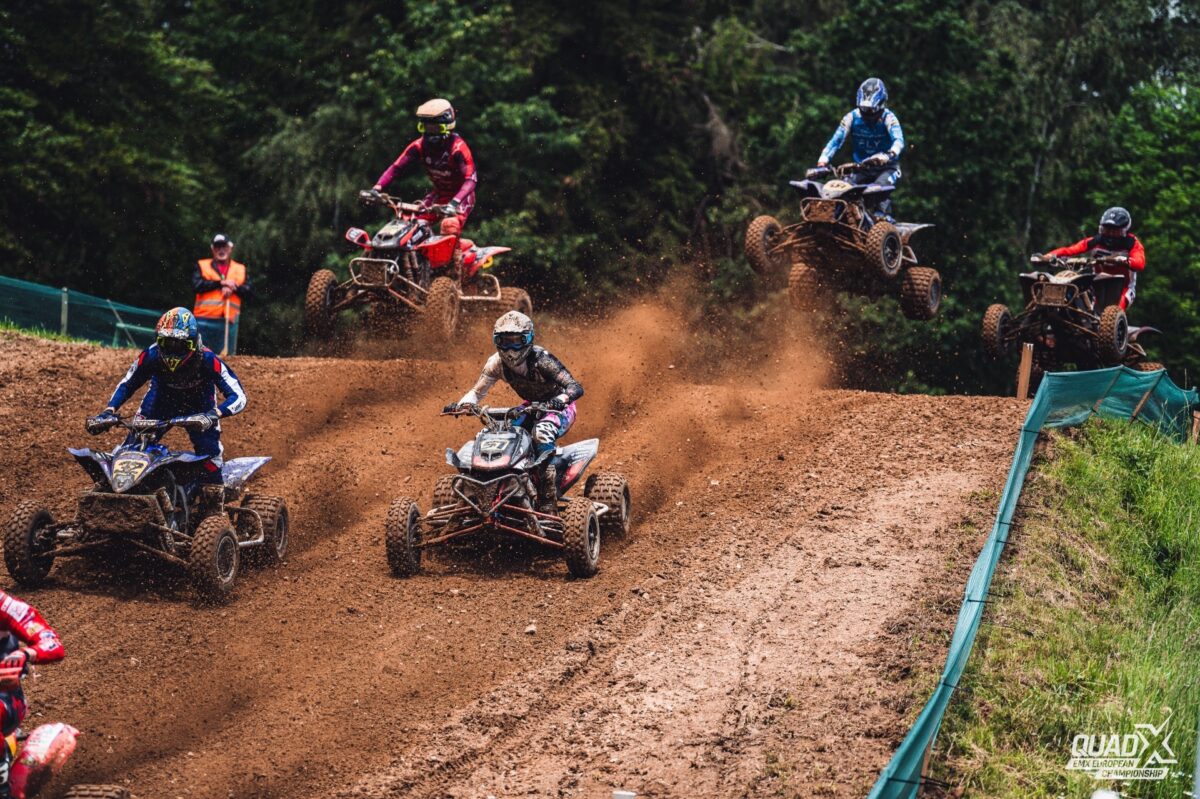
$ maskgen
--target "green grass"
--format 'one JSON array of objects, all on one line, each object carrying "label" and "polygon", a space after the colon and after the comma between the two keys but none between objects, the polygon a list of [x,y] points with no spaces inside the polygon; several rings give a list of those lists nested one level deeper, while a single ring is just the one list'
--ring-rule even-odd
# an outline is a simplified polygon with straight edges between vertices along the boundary
[{"label": "green grass", "polygon": [[[999,597],[992,602],[960,691],[952,704],[934,754],[934,776],[962,789],[966,797],[1089,797],[1096,788],[1113,788],[1124,797],[1179,798],[1190,794],[1200,696],[1200,447],[1178,445],[1138,423],[1091,423],[1077,436],[1056,436],[1050,458],[1042,463],[1024,491],[1025,512],[991,590]],[[1170,714],[1170,744],[1178,760],[1164,781],[1097,782],[1084,773],[1066,771],[1072,738],[1078,733],[1132,733],[1137,722],[1157,725]]]},{"label": "green grass", "polygon": [[77,338],[41,328],[30,328],[22,327],[6,319],[0,319],[0,333],[18,333],[44,339],[67,343],[89,344],[98,346],[97,342],[86,339]]}]

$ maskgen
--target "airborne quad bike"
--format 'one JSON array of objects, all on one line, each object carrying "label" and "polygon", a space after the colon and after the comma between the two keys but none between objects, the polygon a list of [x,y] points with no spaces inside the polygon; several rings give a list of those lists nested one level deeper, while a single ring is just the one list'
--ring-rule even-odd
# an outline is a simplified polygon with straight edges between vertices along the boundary
[{"label": "airborne quad bike", "polygon": [[407,316],[415,315],[434,340],[453,341],[464,305],[494,310],[498,314],[513,309],[531,316],[533,302],[523,289],[503,286],[490,271],[495,256],[512,250],[507,247],[481,247],[456,235],[439,234],[424,216],[432,212],[446,217],[454,213],[446,206],[427,206],[403,202],[393,196],[371,191],[359,192],[361,204],[386,206],[394,217],[372,236],[358,227],[349,228],[344,236],[364,251],[349,262],[349,279],[341,283],[330,269],[317,270],[310,279],[305,302],[305,331],[310,338],[323,339],[332,334],[337,313],[354,307],[369,306],[368,321],[380,332],[396,331]]},{"label": "airborne quad bike", "polygon": [[[26,735],[19,730],[3,739],[3,745],[8,747],[12,763],[8,776],[8,789],[13,799],[31,799],[42,794],[49,783],[61,770],[76,748],[79,731],[70,725],[62,723],[49,723],[40,725]],[[90,785],[76,784],[61,795],[66,799],[132,799],[130,791],[120,785]],[[21,687],[24,678],[33,674],[33,666],[28,664],[19,676],[0,685],[0,690],[10,691]],[[16,649],[17,643],[10,633],[5,650],[10,651]]]},{"label": "airborne quad bike", "polygon": [[[795,308],[803,311],[814,305],[814,293],[825,287],[835,287],[873,296],[898,290],[901,309],[908,319],[931,320],[939,309],[942,295],[941,276],[936,269],[919,265],[910,243],[912,235],[932,224],[893,223],[873,210],[895,187],[869,184],[855,185],[844,178],[869,168],[850,162],[837,167],[810,170],[806,179],[789,182],[801,192],[800,222],[784,227],[773,217],[764,215],[751,220],[745,236],[745,253],[753,270],[763,276],[787,269],[789,298]],[[835,179],[822,182],[818,179],[832,175]]]},{"label": "airborne quad bike", "polygon": [[1084,257],[1046,257],[1040,262],[1060,271],[1038,271],[1020,274],[1025,309],[1015,316],[1004,304],[992,304],[986,310],[982,325],[983,344],[988,356],[999,359],[1028,342],[1034,346],[1031,386],[1036,386],[1045,372],[1057,370],[1070,363],[1085,370],[1122,365],[1141,371],[1154,371],[1163,368],[1161,364],[1147,360],[1146,350],[1139,342],[1141,335],[1161,333],[1153,327],[1130,327],[1125,312],[1120,306],[1124,285],[1124,277],[1096,272],[1095,268],[1123,263],[1123,256],[1101,254]]},{"label": "airborne quad bike", "polygon": [[131,432],[129,438],[110,453],[85,449],[69,449],[95,485],[81,496],[74,521],[56,522],[48,510],[29,500],[19,504],[4,531],[4,559],[8,572],[21,586],[36,587],[44,581],[56,558],[102,550],[137,549],[185,569],[198,592],[206,598],[221,599],[233,590],[245,549],[252,560],[273,565],[282,562],[288,547],[289,515],[283,498],[246,493],[246,484],[270,457],[245,457],[226,460],[222,468],[223,485],[206,485],[199,479],[212,468],[209,456],[171,450],[157,441],[171,427],[189,428],[191,419],[158,420],[115,418],[98,430],[119,426]]},{"label": "airborne quad bike", "polygon": [[[601,534],[626,535],[631,525],[631,499],[626,477],[614,472],[596,472],[586,480],[582,499],[563,496],[579,479],[598,451],[599,441],[593,438],[538,455],[526,424],[536,415],[549,409],[537,403],[506,408],[464,407],[452,415],[473,414],[485,427],[456,452],[448,447],[445,460],[459,473],[440,477],[435,484],[432,509],[423,516],[416,502],[407,496],[393,501],[386,522],[385,539],[388,563],[395,576],[409,576],[419,572],[422,550],[469,535],[483,533],[517,536],[562,552],[572,577],[591,577],[598,571]],[[558,512],[550,514],[539,511],[536,481],[541,479],[543,462],[550,457],[555,468]]]}]

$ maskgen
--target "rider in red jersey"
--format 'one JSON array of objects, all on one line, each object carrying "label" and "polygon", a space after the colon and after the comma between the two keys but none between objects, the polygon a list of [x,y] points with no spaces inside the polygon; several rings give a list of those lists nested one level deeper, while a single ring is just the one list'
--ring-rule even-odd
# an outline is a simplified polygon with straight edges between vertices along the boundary
[{"label": "rider in red jersey", "polygon": [[[455,111],[449,102],[441,98],[428,101],[417,109],[417,127],[422,136],[410,143],[396,160],[381,175],[373,188],[377,191],[383,191],[395,177],[413,163],[421,163],[433,185],[433,190],[422,201],[427,208],[436,205],[447,206],[452,213],[442,219],[439,231],[444,234],[455,235],[460,233],[474,205],[477,175],[472,154],[465,140],[454,131],[456,124]],[[439,215],[431,212],[420,217],[433,222]]]},{"label": "rider in red jersey", "polygon": [[[55,662],[65,657],[65,650],[57,634],[34,607],[0,590],[0,734],[6,737],[14,733],[26,716],[28,709],[21,683],[21,678],[31,664]],[[0,745],[0,799],[6,799],[10,796],[9,777],[12,755],[7,745]]]}]

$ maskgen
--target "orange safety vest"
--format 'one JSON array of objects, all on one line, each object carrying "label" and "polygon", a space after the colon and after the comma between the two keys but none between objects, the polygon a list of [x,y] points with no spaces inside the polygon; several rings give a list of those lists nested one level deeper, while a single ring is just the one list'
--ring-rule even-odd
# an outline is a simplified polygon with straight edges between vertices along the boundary
[{"label": "orange safety vest", "polygon": [[[222,295],[222,291],[219,287],[211,291],[195,294],[194,315],[199,318],[224,319],[226,299]],[[220,281],[224,279],[229,279],[239,286],[246,282],[246,267],[241,263],[231,260],[226,274],[223,278],[213,265],[213,259],[207,258],[198,261],[202,276],[206,280]],[[228,297],[229,313],[229,322],[236,323],[240,313],[241,299],[237,293],[233,293]]]}]

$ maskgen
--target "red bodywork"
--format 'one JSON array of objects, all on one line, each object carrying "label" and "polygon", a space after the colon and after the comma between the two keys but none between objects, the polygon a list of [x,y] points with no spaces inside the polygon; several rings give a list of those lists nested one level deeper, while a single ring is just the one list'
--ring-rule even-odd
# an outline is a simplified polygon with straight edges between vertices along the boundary
[{"label": "red bodywork", "polygon": [[74,727],[61,723],[38,726],[23,744],[10,771],[9,786],[13,799],[25,799],[36,796],[55,774],[59,772],[76,748],[76,738],[79,733]]}]

